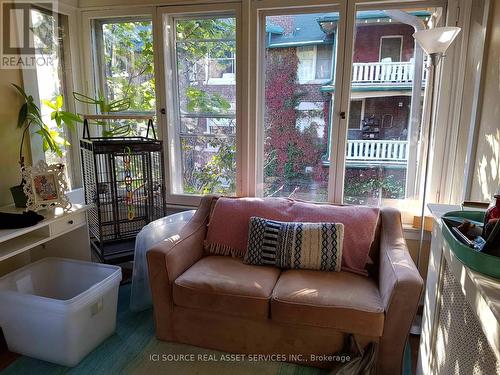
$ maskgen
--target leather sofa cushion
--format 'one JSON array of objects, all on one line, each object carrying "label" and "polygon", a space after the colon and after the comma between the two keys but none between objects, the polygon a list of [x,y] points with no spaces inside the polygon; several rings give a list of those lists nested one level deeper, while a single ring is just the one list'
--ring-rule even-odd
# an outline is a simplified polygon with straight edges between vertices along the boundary
[{"label": "leather sofa cushion", "polygon": [[272,292],[280,273],[279,269],[272,267],[255,266],[243,264],[242,259],[223,256],[208,256],[201,259],[175,280],[173,288],[173,296],[174,304],[183,307],[202,309],[240,316],[268,318],[269,314],[269,303]]},{"label": "leather sofa cushion", "polygon": [[384,324],[384,310],[378,288],[374,280],[368,277],[346,272],[328,272],[304,270],[288,270],[281,274],[273,292],[271,303],[271,317],[274,321],[331,328],[350,333],[378,337],[382,335]]}]

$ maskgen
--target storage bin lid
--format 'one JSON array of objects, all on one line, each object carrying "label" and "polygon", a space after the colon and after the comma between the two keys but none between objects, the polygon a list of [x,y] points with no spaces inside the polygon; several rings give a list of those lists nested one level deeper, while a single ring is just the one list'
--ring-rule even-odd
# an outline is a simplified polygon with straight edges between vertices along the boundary
[{"label": "storage bin lid", "polygon": [[33,263],[0,278],[0,298],[8,296],[17,298],[20,302],[24,300],[33,302],[50,303],[53,307],[58,306],[62,308],[74,307],[84,304],[101,290],[111,284],[121,280],[121,268],[117,266],[95,263],[59,258],[45,258]]}]

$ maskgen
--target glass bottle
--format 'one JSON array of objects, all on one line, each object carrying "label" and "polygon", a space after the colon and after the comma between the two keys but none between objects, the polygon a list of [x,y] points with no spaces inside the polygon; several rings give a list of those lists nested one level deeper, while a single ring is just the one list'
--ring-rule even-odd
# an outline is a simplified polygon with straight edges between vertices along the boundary
[{"label": "glass bottle", "polygon": [[500,217],[500,190],[494,196],[494,198],[491,204],[487,210],[485,216],[484,222],[483,237],[486,241],[493,228],[494,224]]}]

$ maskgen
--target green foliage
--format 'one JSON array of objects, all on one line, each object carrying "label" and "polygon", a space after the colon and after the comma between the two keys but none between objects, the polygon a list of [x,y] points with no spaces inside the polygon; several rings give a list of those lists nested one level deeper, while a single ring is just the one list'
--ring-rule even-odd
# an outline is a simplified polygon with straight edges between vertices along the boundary
[{"label": "green foliage", "polygon": [[211,94],[196,88],[190,87],[186,89],[187,107],[188,111],[193,112],[205,113],[218,114],[222,114],[227,113],[230,108],[230,103],[223,97],[220,94],[216,93]]},{"label": "green foliage", "polygon": [[[191,39],[194,40],[217,39],[233,39],[235,36],[235,26],[233,18],[221,19],[223,18],[208,18],[202,19],[180,20],[176,23],[176,35],[178,40],[187,40]],[[202,54],[207,52],[199,52]]]},{"label": "green foliage", "polygon": [[[155,111],[155,95],[154,62],[152,27],[151,21],[145,20],[144,21],[132,22],[127,21],[123,22],[102,23],[102,41],[104,52],[102,58],[102,63],[104,67],[104,94],[100,92],[94,97],[74,92],[73,97],[78,101],[82,103],[95,106],[97,113],[106,114],[126,111],[151,112]],[[133,133],[133,125],[130,121],[117,124],[110,121],[95,121],[91,123],[102,127],[102,135],[106,137],[121,136],[127,136]]]},{"label": "green foliage", "polygon": [[[102,29],[104,49],[105,85],[106,94],[105,101],[117,104],[118,109],[123,105],[128,109],[135,111],[155,111],[155,93],[153,40],[151,21],[141,21],[139,22],[126,22],[104,23]],[[102,111],[106,113],[119,111],[115,108]],[[127,98],[125,103],[120,103],[119,98]],[[98,100],[105,100],[101,95]]]},{"label": "green foliage", "polygon": [[[105,87],[106,93],[94,98],[74,92],[74,98],[83,103],[97,106],[98,113],[112,113],[126,110],[139,111],[153,111],[155,107],[155,87],[153,67],[153,50],[151,21],[125,22],[103,23],[102,27],[104,51]],[[208,18],[196,20],[179,20],[176,24],[176,38],[183,43],[177,43],[178,55],[183,56],[178,72],[187,111],[212,115],[228,114],[231,107],[227,99],[217,93],[211,93],[204,90],[201,85],[194,87],[190,83],[190,77],[195,76],[194,71],[204,62],[207,55],[223,58],[236,51],[234,41],[218,41],[222,39],[235,39],[235,26],[234,19]],[[184,175],[184,191],[198,194],[217,193],[230,193],[235,191],[236,172],[235,147],[232,141],[225,138],[212,138],[207,143],[202,135],[194,141],[181,140],[185,166]],[[113,125],[99,120],[98,125],[107,125],[103,132],[104,136],[128,135],[131,129],[129,124]],[[217,150],[208,160],[194,160],[197,153],[196,148],[204,148],[208,145]],[[212,40],[217,38],[217,42],[199,43],[199,40]]]},{"label": "green foliage", "polygon": [[209,161],[201,168],[194,169],[191,176],[185,176],[185,180],[189,181],[185,188],[187,192],[191,193],[204,194],[218,193],[219,194],[230,194],[235,192],[236,188],[236,172],[235,168],[236,158],[236,150],[235,146],[224,139],[214,139],[209,142],[211,147],[218,148],[217,154],[213,155]]},{"label": "green foliage", "polygon": [[[230,113],[231,107],[230,102],[219,93],[214,93],[204,90],[205,81],[204,68],[205,60],[208,54],[212,58],[225,58],[235,54],[235,28],[234,19],[208,18],[196,20],[180,20],[176,22],[176,28],[179,86],[186,110],[190,113],[204,114],[208,117],[201,120],[201,124],[213,115],[225,115]],[[224,194],[233,194],[236,189],[236,148],[231,134],[226,134],[229,128],[221,127],[220,132],[228,136],[208,138],[202,135],[192,138],[181,138],[184,168],[183,169],[184,191],[188,193],[201,194],[217,193]],[[207,161],[206,149],[208,146],[215,150]],[[191,133],[199,134],[200,129],[190,129]]]},{"label": "green foliage", "polygon": [[368,198],[381,199],[403,199],[405,195],[405,175],[403,171],[400,173],[393,172],[389,175],[385,175],[385,169],[374,170],[372,169],[347,169],[346,172],[344,190],[344,199],[346,203],[355,204],[366,204]]},{"label": "green foliage", "polygon": [[34,12],[30,18],[32,22],[30,29],[34,36],[33,40],[34,46],[37,50],[45,54],[49,54],[50,55],[54,53],[54,46],[58,46],[59,44],[55,19],[52,14],[45,13],[37,9],[31,10]]},{"label": "green foliage", "polygon": [[39,135],[42,140],[43,150],[53,152],[61,157],[62,155],[62,148],[70,144],[64,137],[64,125],[71,129],[75,129],[75,123],[82,122],[82,120],[77,114],[63,110],[64,102],[62,94],[57,96],[52,100],[42,100],[42,104],[52,109],[50,116],[51,121],[55,121],[56,127],[51,129],[43,120],[40,109],[35,103],[32,95],[27,95],[23,88],[15,84],[12,84],[24,100],[18,115],[17,127],[23,129],[23,134],[20,146],[19,156],[21,165],[24,165],[23,148],[24,138],[32,125],[38,129],[33,132]]}]

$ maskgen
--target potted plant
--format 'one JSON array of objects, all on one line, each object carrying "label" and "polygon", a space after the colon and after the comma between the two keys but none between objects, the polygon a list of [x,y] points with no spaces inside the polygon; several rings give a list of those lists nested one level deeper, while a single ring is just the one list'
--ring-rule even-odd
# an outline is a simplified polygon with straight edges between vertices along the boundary
[{"label": "potted plant", "polygon": [[[23,151],[24,141],[27,133],[32,129],[34,134],[38,134],[41,138],[44,151],[51,151],[62,157],[62,147],[69,145],[69,143],[64,136],[64,125],[71,129],[75,129],[75,123],[82,122],[82,119],[77,114],[63,110],[63,96],[58,94],[53,101],[46,100],[42,100],[42,103],[52,109],[50,116],[50,120],[55,122],[56,126],[52,128],[47,125],[42,117],[40,109],[35,103],[33,97],[29,95],[18,85],[12,84],[23,98],[24,102],[19,111],[17,127],[22,129],[22,136],[19,151],[19,162],[21,169],[25,166]],[[16,207],[26,207],[26,203],[27,199],[23,191],[24,180],[18,185],[10,188]]]}]

